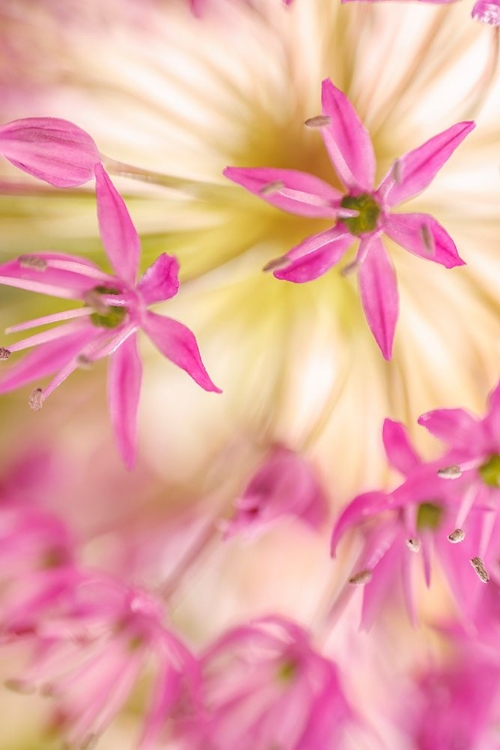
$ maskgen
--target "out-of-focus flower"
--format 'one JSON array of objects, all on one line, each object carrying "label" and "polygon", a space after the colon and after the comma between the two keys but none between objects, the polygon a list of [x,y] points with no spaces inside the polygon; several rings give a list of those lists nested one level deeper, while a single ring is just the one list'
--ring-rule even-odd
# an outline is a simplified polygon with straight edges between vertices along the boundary
[{"label": "out-of-focus flower", "polygon": [[0,152],[13,164],[24,171],[57,187],[65,188],[81,185],[93,179],[95,167],[102,160],[94,140],[85,131],[69,121],[57,118],[45,117],[43,118],[27,118],[14,121],[0,127]]},{"label": "out-of-focus flower", "polygon": [[1,351],[4,359],[12,352],[36,346],[36,350],[13,366],[0,381],[0,392],[5,393],[56,371],[56,376],[45,389],[37,388],[29,400],[33,408],[39,409],[44,401],[75,369],[110,355],[108,386],[108,404],[120,454],[129,469],[134,465],[136,450],[137,413],[142,375],[142,369],[137,346],[137,331],[141,328],[165,356],[187,372],[204,390],[220,392],[210,379],[202,363],[194,335],[189,329],[177,321],[151,312],[147,309],[151,304],[172,298],[179,289],[177,259],[162,253],[136,284],[140,250],[140,241],[125,204],[100,164],[95,166],[98,215],[102,240],[115,275],[106,274],[92,263],[74,256],[50,253],[21,257],[0,266],[0,283],[68,299],[83,299],[85,307],[40,318],[11,327],[10,332],[20,331],[50,323],[70,321],[61,326],[20,341]]},{"label": "out-of-focus flower", "polygon": [[465,617],[473,618],[472,604],[478,599],[479,586],[470,565],[471,561],[478,576],[487,583],[487,577],[482,560],[479,556],[482,552],[481,518],[475,515],[468,526],[465,525],[455,482],[447,481],[440,476],[441,458],[428,462],[421,461],[410,444],[404,426],[386,419],[383,432],[384,444],[389,462],[406,477],[405,481],[390,493],[370,492],[356,497],[343,511],[336,522],[332,536],[332,554],[336,553],[338,543],[345,534],[354,528],[360,528],[363,534],[363,546],[348,584],[352,591],[357,583],[363,586],[362,627],[370,627],[384,603],[393,596],[395,584],[400,584],[408,612],[413,623],[418,620],[415,596],[415,565],[421,564],[426,584],[430,585],[434,556],[438,559],[457,604]]},{"label": "out-of-focus flower", "polygon": [[478,0],[473,7],[472,14],[473,19],[489,25],[497,27],[500,26],[500,3],[495,0]]},{"label": "out-of-focus flower", "polygon": [[206,713],[203,721],[181,722],[187,748],[222,750],[233,747],[242,750],[254,750],[258,748],[285,748],[289,750],[329,750],[333,747],[339,747],[344,729],[353,715],[344,695],[335,664],[312,649],[307,633],[295,623],[280,617],[267,617],[228,631],[202,655],[200,663],[202,674],[202,687]]},{"label": "out-of-focus flower", "polygon": [[287,517],[295,518],[317,530],[327,517],[327,500],[312,467],[301,455],[282,446],[275,446],[268,457],[258,469],[235,504],[236,512],[232,519],[226,524],[224,536],[228,538],[240,533],[252,536],[256,536]]},{"label": "out-of-focus flower", "polygon": [[[282,258],[269,264],[276,278],[300,283],[310,281],[322,275],[340,260],[356,239],[361,240],[353,267],[359,267],[359,284],[361,299],[368,323],[384,357],[390,360],[398,311],[398,295],[394,270],[380,238],[384,233],[398,244],[413,254],[436,262],[448,268],[463,264],[452,238],[432,216],[420,213],[392,214],[393,207],[416,196],[426,188],[463,140],[475,126],[472,122],[458,123],[396,160],[378,188],[374,189],[375,155],[371,139],[348,98],[329,80],[324,80],[322,90],[323,115],[308,122],[320,127],[330,159],[347,192],[343,195],[331,186],[307,173],[269,168],[227,168],[223,173],[230,179],[281,209],[303,216],[334,218],[336,222],[333,228],[308,238],[290,251]],[[345,210],[353,213],[346,217]]]}]

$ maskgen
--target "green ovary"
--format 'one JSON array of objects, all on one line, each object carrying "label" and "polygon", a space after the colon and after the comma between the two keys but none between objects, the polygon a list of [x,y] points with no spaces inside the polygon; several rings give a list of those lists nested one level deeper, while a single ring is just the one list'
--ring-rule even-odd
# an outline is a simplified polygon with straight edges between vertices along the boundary
[{"label": "green ovary", "polygon": [[[126,316],[127,310],[124,306],[113,306],[107,305],[95,312],[91,313],[90,318],[91,322],[97,327],[112,329],[120,326]],[[120,291],[116,289],[103,286],[97,286],[92,290],[92,294],[97,296],[102,295],[119,295]]]},{"label": "green ovary", "polygon": [[424,502],[419,505],[417,513],[417,518],[416,523],[418,532],[426,529],[435,530],[439,527],[443,513],[443,509],[437,504],[430,502]]},{"label": "green ovary", "polygon": [[490,487],[500,487],[500,455],[496,454],[492,454],[486,462],[479,467],[478,471],[483,482]]},{"label": "green ovary", "polygon": [[356,196],[345,195],[340,204],[341,207],[358,211],[359,215],[355,217],[342,219],[343,224],[347,227],[351,234],[358,236],[372,232],[376,230],[378,218],[381,211],[380,207],[371,194],[366,193]]}]

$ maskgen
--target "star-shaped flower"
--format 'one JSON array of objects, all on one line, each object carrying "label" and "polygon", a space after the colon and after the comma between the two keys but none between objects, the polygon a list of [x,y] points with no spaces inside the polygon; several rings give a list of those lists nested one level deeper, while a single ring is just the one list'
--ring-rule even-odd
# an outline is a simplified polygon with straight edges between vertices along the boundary
[{"label": "star-shaped flower", "polygon": [[371,139],[347,97],[327,79],[322,84],[323,115],[307,122],[320,128],[331,162],[345,188],[344,194],[313,175],[293,170],[268,168],[226,168],[224,175],[278,208],[304,217],[333,219],[335,223],[333,227],[319,234],[311,236],[267,267],[277,278],[299,283],[310,281],[322,275],[339,261],[355,240],[361,240],[354,265],[359,269],[358,277],[361,300],[368,323],[384,357],[390,360],[398,311],[398,294],[394,268],[381,240],[383,234],[413,254],[438,263],[448,268],[463,264],[454,242],[443,227],[430,215],[419,213],[394,213],[393,208],[423,191],[459,145],[475,126],[473,122],[459,122],[396,160],[379,186],[375,188],[375,156]]},{"label": "star-shaped flower", "polygon": [[142,366],[137,349],[137,332],[141,328],[165,356],[184,370],[205,390],[219,392],[204,368],[194,334],[179,321],[148,311],[149,305],[175,297],[179,287],[177,258],[163,254],[148,268],[140,279],[136,281],[140,252],[140,241],[124,202],[101,165],[96,163],[95,168],[98,217],[102,242],[116,275],[107,274],[91,262],[75,256],[50,252],[19,257],[0,266],[0,283],[71,300],[83,299],[84,307],[50,315],[13,326],[7,332],[18,332],[51,323],[66,321],[63,325],[36,334],[0,350],[0,359],[7,359],[11,353],[33,347],[37,348],[13,366],[0,380],[0,394],[55,373],[54,377],[47,387],[34,389],[29,404],[38,410],[44,401],[77,367],[88,364],[109,355],[108,388],[108,403],[119,452],[129,469],[135,462],[137,435],[137,412],[142,376]]}]

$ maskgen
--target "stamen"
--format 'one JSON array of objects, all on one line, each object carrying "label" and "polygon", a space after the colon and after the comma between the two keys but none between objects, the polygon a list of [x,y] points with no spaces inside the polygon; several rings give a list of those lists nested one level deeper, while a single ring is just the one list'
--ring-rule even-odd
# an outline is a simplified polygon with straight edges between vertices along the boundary
[{"label": "stamen", "polygon": [[396,184],[400,184],[402,181],[402,167],[400,159],[396,159],[392,167],[392,175]]},{"label": "stamen", "polygon": [[482,560],[478,557],[475,557],[470,560],[471,564],[479,578],[483,583],[487,583],[490,579],[488,574],[485,568]]},{"label": "stamen", "polygon": [[104,316],[108,311],[108,306],[103,299],[103,294],[95,289],[91,289],[84,294],[84,301],[86,305],[90,307],[96,312]]},{"label": "stamen", "polygon": [[356,271],[359,265],[359,263],[357,259],[356,259],[342,268],[340,272],[343,277],[346,277],[350,275]]},{"label": "stamen", "polygon": [[41,388],[35,388],[31,394],[28,402],[31,409],[35,411],[39,411],[42,407],[43,403],[42,393],[43,393]]},{"label": "stamen", "polygon": [[22,694],[30,694],[35,692],[35,687],[20,679],[16,678],[9,678],[4,681],[4,686],[8,689],[14,692]]},{"label": "stamen", "polygon": [[274,271],[275,270],[285,268],[290,265],[290,260],[285,256],[281,256],[281,257],[274,259],[270,261],[263,267],[263,271],[266,272]]},{"label": "stamen", "polygon": [[86,370],[90,369],[92,365],[92,361],[89,357],[84,354],[79,354],[76,358],[77,365],[82,369],[86,369]]},{"label": "stamen", "polygon": [[43,258],[39,256],[33,255],[21,255],[18,259],[19,264],[23,268],[28,268],[42,272],[46,270],[47,266],[47,261]]},{"label": "stamen", "polygon": [[88,264],[87,264],[73,260],[53,259],[51,258],[46,261],[48,267],[67,271],[86,276],[93,279],[97,279],[101,281],[113,281],[114,279],[100,269]]},{"label": "stamen", "polygon": [[0,347],[0,361],[4,360],[8,360],[11,354],[11,352],[8,348]]},{"label": "stamen", "polygon": [[275,181],[269,183],[265,185],[260,188],[259,193],[263,196],[269,196],[281,191],[286,185],[281,181]]},{"label": "stamen", "polygon": [[17,324],[4,330],[8,334],[23,331],[49,324],[86,316],[92,313],[93,309],[89,307],[85,307],[40,317],[32,320]]},{"label": "stamen", "polygon": [[462,529],[458,528],[451,532],[448,536],[448,540],[452,543],[454,544],[459,543],[463,541],[465,537],[465,533]]},{"label": "stamen", "polygon": [[348,580],[349,584],[360,585],[364,585],[370,582],[372,578],[372,571],[368,570],[363,570],[351,576]]},{"label": "stamen", "polygon": [[418,552],[420,549],[420,542],[418,539],[414,538],[408,538],[406,542],[407,546],[410,550],[414,552]]},{"label": "stamen", "polygon": [[460,466],[456,465],[452,465],[438,470],[437,474],[440,478],[451,479],[451,480],[459,478],[462,476],[462,470]]},{"label": "stamen", "polygon": [[324,127],[330,125],[331,121],[331,117],[324,115],[318,115],[307,119],[304,124],[308,127],[313,128],[319,128]]},{"label": "stamen", "polygon": [[422,224],[420,228],[420,233],[425,247],[427,251],[430,255],[433,255],[435,251],[434,240],[433,236],[427,224]]}]

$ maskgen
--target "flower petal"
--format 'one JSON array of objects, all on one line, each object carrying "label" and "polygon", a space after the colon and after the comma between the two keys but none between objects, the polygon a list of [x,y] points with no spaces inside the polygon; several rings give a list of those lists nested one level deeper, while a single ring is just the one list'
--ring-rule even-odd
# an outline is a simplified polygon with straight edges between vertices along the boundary
[{"label": "flower petal", "polygon": [[343,229],[335,227],[334,228],[308,238],[288,252],[283,260],[284,267],[278,269],[273,273],[276,278],[297,283],[304,283],[320,277],[339,261],[354,240],[353,236]]},{"label": "flower petal", "polygon": [[69,333],[64,333],[65,326],[61,326],[61,333],[59,338],[40,345],[13,365],[9,367],[4,376],[0,378],[0,393],[5,393],[16,389],[34,381],[38,381],[47,376],[58,371],[67,365],[72,359],[78,355],[88,342],[96,336],[96,328],[87,322],[83,321],[76,332],[73,322]]},{"label": "flower petal", "polygon": [[322,110],[324,115],[330,118],[330,123],[322,129],[322,135],[332,163],[342,181],[347,188],[365,191],[373,190],[375,170],[375,157],[371,138],[348,99],[330,80],[326,78],[322,85]]},{"label": "flower petal", "polygon": [[125,204],[103,167],[99,164],[96,168],[96,189],[97,209],[101,238],[110,262],[118,277],[131,284],[135,284],[140,254],[140,240]]},{"label": "flower petal", "polygon": [[392,166],[377,191],[387,207],[391,207],[417,195],[427,187],[464,139],[475,127],[475,122],[465,121],[456,124],[432,138],[416,149],[409,152],[397,160],[397,171]]},{"label": "flower petal", "polygon": [[119,452],[128,469],[132,469],[136,459],[137,435],[137,414],[142,377],[142,366],[137,347],[137,335],[133,334],[126,339],[110,357],[108,373],[108,407]]},{"label": "flower petal", "polygon": [[462,409],[456,408],[454,409],[440,409],[431,411],[421,415],[418,419],[418,423],[428,429],[434,436],[448,444],[449,446],[457,448],[468,448],[477,436],[481,429],[481,425],[478,419],[473,415]]},{"label": "flower petal", "polygon": [[150,312],[146,312],[143,323],[143,329],[163,355],[186,372],[205,390],[220,393],[222,392],[211,380],[203,365],[194,334],[185,326],[179,322],[167,317]]},{"label": "flower petal", "polygon": [[410,443],[406,429],[401,423],[389,419],[385,419],[383,427],[383,441],[388,460],[398,471],[405,475],[409,474],[413,469],[420,465],[420,460]]},{"label": "flower petal", "polygon": [[322,180],[310,174],[288,169],[260,168],[243,168],[227,167],[223,173],[226,177],[272,205],[290,213],[311,218],[335,218],[342,197],[341,193]]},{"label": "flower petal", "polygon": [[398,313],[398,294],[395,271],[382,243],[378,237],[370,237],[361,241],[360,252],[364,242],[368,246],[363,251],[364,259],[360,266],[358,274],[359,286],[362,304],[368,324],[383,355],[386,360],[391,359],[393,342]]},{"label": "flower petal", "polygon": [[102,160],[94,140],[85,131],[67,120],[48,117],[18,119],[0,127],[0,152],[14,165],[24,171],[57,187],[69,187],[81,185],[94,178],[94,166]]},{"label": "flower petal", "polygon": [[465,264],[458,254],[456,246],[453,240],[444,228],[431,215],[416,213],[409,214],[391,214],[384,223],[384,231],[392,240],[408,251],[418,256],[438,263],[447,268],[451,268]]},{"label": "flower petal", "polygon": [[83,258],[67,254],[46,252],[21,256],[0,265],[0,284],[17,288],[67,299],[82,299],[85,293],[100,284],[108,282],[113,278],[106,274],[93,263]]},{"label": "flower petal", "polygon": [[337,545],[346,532],[362,523],[371,517],[391,508],[390,497],[381,492],[375,491],[362,494],[353,499],[338,518],[333,530],[331,540],[331,555],[335,557]]},{"label": "flower petal", "polygon": [[146,304],[148,305],[174,297],[177,293],[179,288],[179,281],[178,277],[179,267],[179,263],[176,257],[162,253],[145,272],[138,283],[138,289],[141,293]]}]

